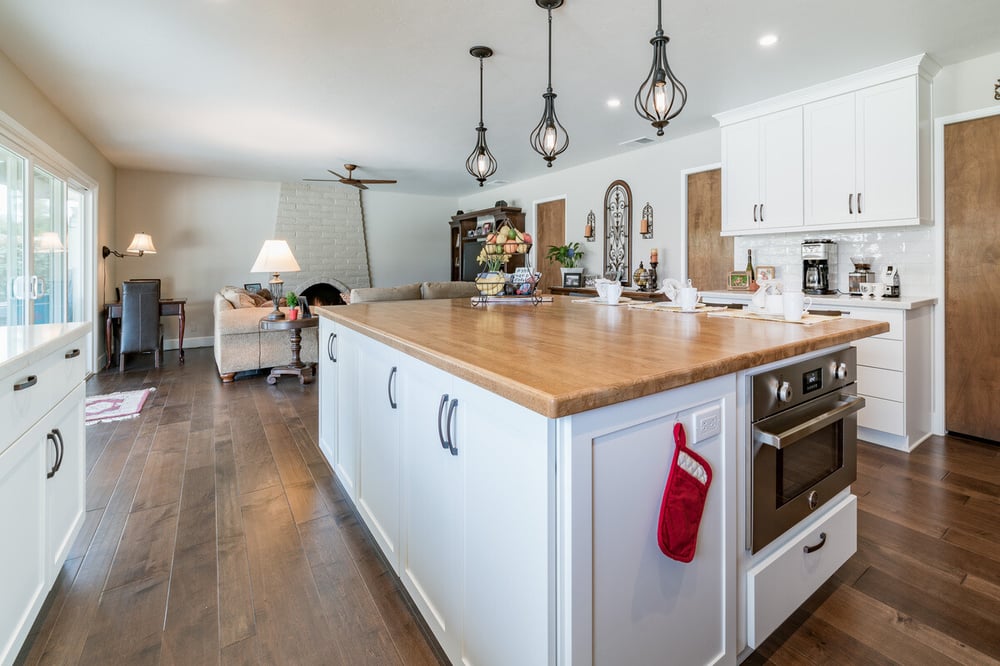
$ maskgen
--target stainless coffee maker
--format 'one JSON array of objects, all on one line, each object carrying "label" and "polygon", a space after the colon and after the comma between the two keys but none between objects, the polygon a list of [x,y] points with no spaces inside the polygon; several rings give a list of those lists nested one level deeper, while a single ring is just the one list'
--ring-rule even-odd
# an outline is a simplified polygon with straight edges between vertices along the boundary
[{"label": "stainless coffee maker", "polygon": [[801,251],[803,262],[803,292],[809,294],[827,294],[836,293],[836,290],[830,287],[830,274],[836,275],[836,265],[837,251],[835,242],[828,239],[808,239],[802,242]]}]

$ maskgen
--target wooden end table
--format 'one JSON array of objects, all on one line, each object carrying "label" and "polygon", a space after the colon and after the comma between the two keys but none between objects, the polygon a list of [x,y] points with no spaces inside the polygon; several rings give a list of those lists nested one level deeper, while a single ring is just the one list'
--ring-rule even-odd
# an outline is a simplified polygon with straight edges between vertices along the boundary
[{"label": "wooden end table", "polygon": [[262,331],[286,330],[290,331],[290,343],[292,355],[292,361],[289,365],[273,367],[267,379],[267,383],[273,385],[281,375],[294,375],[299,377],[300,383],[304,385],[314,381],[316,374],[316,363],[303,363],[300,358],[302,329],[318,327],[318,316],[308,318],[300,318],[295,320],[285,319],[273,321],[262,317],[259,324]]}]

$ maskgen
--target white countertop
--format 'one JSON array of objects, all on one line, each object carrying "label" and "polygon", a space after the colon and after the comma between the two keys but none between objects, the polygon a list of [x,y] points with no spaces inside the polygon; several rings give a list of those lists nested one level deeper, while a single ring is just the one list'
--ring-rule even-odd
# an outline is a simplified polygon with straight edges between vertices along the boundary
[{"label": "white countertop", "polygon": [[[875,299],[843,294],[841,295],[807,295],[812,301],[814,306],[819,306],[849,310],[861,308],[868,308],[898,310],[908,310],[935,305],[938,299],[934,297],[921,297],[909,296],[897,298],[887,298]],[[749,303],[753,293],[748,291],[704,291],[700,292],[702,298],[735,303],[743,302]]]},{"label": "white countertop", "polygon": [[90,330],[90,323],[66,323],[62,324],[49,324],[13,326],[0,326],[0,378],[15,373],[66,343],[85,336]]}]

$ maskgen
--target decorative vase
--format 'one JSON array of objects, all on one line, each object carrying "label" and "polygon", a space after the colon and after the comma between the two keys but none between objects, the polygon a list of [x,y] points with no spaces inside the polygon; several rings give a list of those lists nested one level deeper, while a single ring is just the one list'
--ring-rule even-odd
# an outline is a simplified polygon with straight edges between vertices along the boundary
[{"label": "decorative vase", "polygon": [[499,272],[485,272],[480,274],[476,277],[475,282],[479,291],[482,296],[494,296],[503,293],[506,282],[504,275]]}]

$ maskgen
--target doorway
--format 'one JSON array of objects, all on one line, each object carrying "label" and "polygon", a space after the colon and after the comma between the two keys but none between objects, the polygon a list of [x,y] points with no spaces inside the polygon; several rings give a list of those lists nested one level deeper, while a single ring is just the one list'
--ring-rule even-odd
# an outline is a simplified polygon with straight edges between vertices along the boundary
[{"label": "doorway", "polygon": [[1000,442],[1000,410],[996,410],[996,398],[1000,392],[1000,251],[1000,143],[1000,114],[944,125],[944,201],[945,399],[945,429],[952,432]]},{"label": "doorway", "polygon": [[559,199],[536,204],[536,232],[534,238],[534,245],[537,267],[542,274],[538,287],[544,293],[550,293],[551,287],[556,286],[562,286],[562,277],[559,263],[545,258],[548,246],[558,246],[566,243],[565,226],[565,199]]}]

